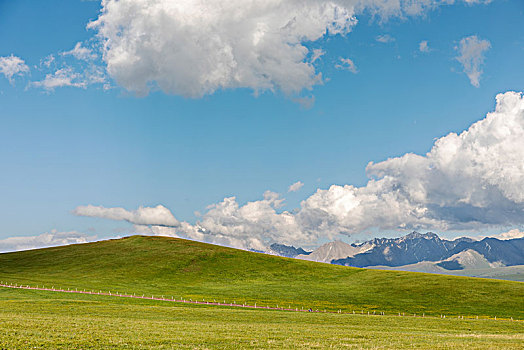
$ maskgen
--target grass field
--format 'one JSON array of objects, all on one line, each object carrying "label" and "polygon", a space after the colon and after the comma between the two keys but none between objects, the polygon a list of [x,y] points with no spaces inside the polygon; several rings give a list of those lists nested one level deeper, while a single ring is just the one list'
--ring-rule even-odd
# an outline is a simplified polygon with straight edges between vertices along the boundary
[{"label": "grass field", "polygon": [[481,316],[520,319],[524,319],[524,283],[517,282],[392,271],[368,270],[283,258],[173,238],[135,236],[123,239],[13,253],[0,254],[0,281],[15,283],[119,292],[153,295],[163,295],[196,300],[210,300],[276,306],[351,311],[382,311],[389,315],[401,312],[408,314]]},{"label": "grass field", "polygon": [[365,348],[384,349],[409,348],[428,349],[521,349],[524,341],[524,322],[487,319],[432,318],[318,313],[310,313],[186,305],[146,300],[0,288],[0,349],[100,349],[123,348],[208,349],[264,348],[285,349]]}]

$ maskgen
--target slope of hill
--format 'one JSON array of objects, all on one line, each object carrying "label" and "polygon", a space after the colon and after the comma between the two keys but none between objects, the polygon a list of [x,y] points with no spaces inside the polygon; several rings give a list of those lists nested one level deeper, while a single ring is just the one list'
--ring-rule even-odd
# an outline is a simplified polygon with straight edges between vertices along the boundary
[{"label": "slope of hill", "polygon": [[10,253],[0,254],[0,280],[14,283],[55,285],[64,288],[80,288],[142,294],[171,295],[195,300],[212,299],[270,305],[325,309],[362,310],[435,314],[495,315],[519,318],[524,316],[524,283],[394,271],[382,271],[353,268],[260,254],[186,240],[163,237],[134,236],[123,239]]}]

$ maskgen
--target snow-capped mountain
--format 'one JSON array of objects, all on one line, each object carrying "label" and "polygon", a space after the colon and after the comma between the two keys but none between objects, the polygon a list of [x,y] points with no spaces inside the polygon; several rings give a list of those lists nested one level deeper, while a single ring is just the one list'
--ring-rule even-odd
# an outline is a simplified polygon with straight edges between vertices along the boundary
[{"label": "snow-capped mountain", "polygon": [[340,241],[333,241],[325,244],[316,249],[308,255],[298,255],[296,258],[313,261],[322,262],[330,262],[337,259],[342,259],[355,256],[355,255],[363,252],[371,248],[371,246],[367,244],[362,245],[348,244],[344,242]]},{"label": "snow-capped mountain", "polygon": [[[373,247],[366,251],[347,258],[335,259],[330,262],[334,264],[359,267],[379,266],[388,266],[393,267],[414,264],[425,261],[430,261],[434,262],[443,261],[463,251],[471,250],[480,254],[490,263],[499,263],[506,266],[519,265],[524,265],[524,239],[499,240],[494,238],[485,238],[481,241],[477,241],[467,238],[461,238],[451,241],[442,239],[437,235],[433,233],[422,234],[417,231],[399,238],[377,238],[363,244],[368,244]],[[446,263],[450,266],[454,263]]]},{"label": "snow-capped mountain", "polygon": [[298,256],[298,255],[302,256],[306,256],[310,254],[311,254],[311,252],[307,252],[302,248],[296,248],[293,246],[289,246],[282,244],[274,243],[270,245],[270,249],[268,252],[269,254],[276,255],[293,258]]}]

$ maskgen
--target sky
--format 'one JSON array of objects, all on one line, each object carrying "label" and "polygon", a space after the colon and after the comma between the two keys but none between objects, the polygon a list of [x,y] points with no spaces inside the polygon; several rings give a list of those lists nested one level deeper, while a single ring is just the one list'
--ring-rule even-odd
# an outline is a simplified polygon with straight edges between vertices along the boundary
[{"label": "sky", "polygon": [[503,238],[523,236],[524,226],[524,41],[524,3],[520,0],[404,0],[398,1],[350,0],[166,1],[125,0],[117,1],[48,0],[44,2],[0,0],[0,250],[5,251],[88,241],[135,234],[171,235],[242,248],[264,249],[273,242],[312,247],[336,238],[351,242],[381,236],[400,236],[413,230],[436,232],[445,237],[498,235]]}]

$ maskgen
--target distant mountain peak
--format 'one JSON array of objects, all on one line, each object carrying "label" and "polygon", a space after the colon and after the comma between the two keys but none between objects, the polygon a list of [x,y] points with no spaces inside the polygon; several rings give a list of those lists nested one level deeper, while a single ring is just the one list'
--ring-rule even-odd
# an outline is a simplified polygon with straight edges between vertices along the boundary
[{"label": "distant mountain peak", "polygon": [[440,238],[437,234],[430,232],[424,233],[420,233],[416,231],[413,231],[413,232],[401,238],[408,239],[436,239],[436,238],[440,239]]},{"label": "distant mountain peak", "polygon": [[272,250],[268,253],[273,253],[277,255],[287,257],[291,257],[293,258],[299,255],[308,255],[312,252],[305,251],[302,247],[296,248],[293,246],[288,246],[283,244],[275,243],[274,243],[270,245],[270,250]]},{"label": "distant mountain peak", "polygon": [[[392,267],[415,264],[423,261],[432,262],[443,261],[444,264],[460,266],[477,266],[524,265],[524,239],[515,239],[502,241],[491,238],[484,238],[481,242],[466,237],[462,237],[452,241],[440,239],[437,234],[430,232],[423,234],[415,231],[400,238],[376,238],[364,244],[368,244],[370,249],[345,258],[334,259],[331,263],[357,267],[388,266]],[[445,260],[453,256],[452,260]],[[489,264],[485,264],[484,258]]]},{"label": "distant mountain peak", "polygon": [[344,242],[340,240],[335,240],[337,241],[328,242],[316,249],[310,254],[306,256],[302,255],[297,256],[297,258],[314,261],[321,262],[330,262],[335,259],[341,259],[351,257],[355,255],[363,252],[370,248],[370,243],[365,243],[362,245],[352,245]]}]

